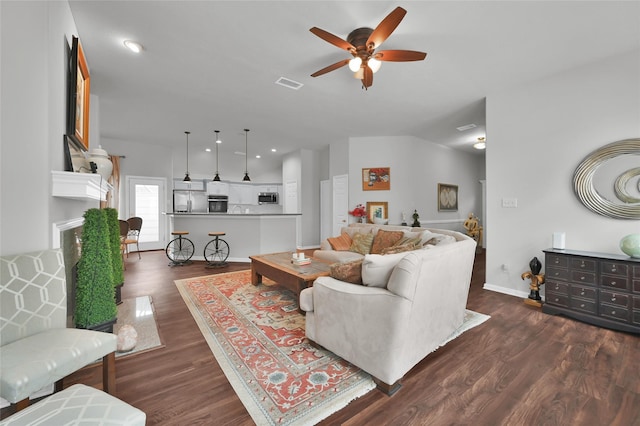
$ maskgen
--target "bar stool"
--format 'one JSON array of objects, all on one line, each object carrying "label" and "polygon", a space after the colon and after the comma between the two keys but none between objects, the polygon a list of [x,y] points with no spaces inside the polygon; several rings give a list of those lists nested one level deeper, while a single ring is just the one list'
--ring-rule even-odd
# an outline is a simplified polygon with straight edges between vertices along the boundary
[{"label": "bar stool", "polygon": [[204,249],[204,258],[208,263],[207,267],[223,267],[227,265],[226,261],[229,255],[229,246],[227,242],[219,237],[226,235],[224,232],[209,232],[208,235],[214,237],[211,241],[208,242]]},{"label": "bar stool", "polygon": [[171,262],[168,266],[182,266],[190,262],[190,260],[194,253],[194,246],[193,242],[184,236],[190,233],[187,231],[173,231],[171,234],[178,237],[170,241],[167,246],[165,251],[167,256]]}]

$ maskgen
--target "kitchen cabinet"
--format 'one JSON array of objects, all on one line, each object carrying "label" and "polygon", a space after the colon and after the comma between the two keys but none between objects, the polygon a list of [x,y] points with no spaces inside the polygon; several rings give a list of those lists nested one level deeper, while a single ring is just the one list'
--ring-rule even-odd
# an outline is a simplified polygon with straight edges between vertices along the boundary
[{"label": "kitchen cabinet", "polygon": [[229,196],[230,186],[228,182],[215,181],[207,182],[207,194],[212,195],[225,195]]},{"label": "kitchen cabinet", "polygon": [[228,197],[229,195],[229,204],[257,204],[257,197],[254,197],[254,186],[249,184],[234,183],[230,183]]}]

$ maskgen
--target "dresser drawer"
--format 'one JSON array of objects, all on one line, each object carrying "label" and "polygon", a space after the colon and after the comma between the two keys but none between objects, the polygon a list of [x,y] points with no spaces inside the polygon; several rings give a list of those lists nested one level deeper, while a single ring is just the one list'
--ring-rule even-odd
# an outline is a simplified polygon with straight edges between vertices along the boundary
[{"label": "dresser drawer", "polygon": [[630,315],[630,310],[626,308],[618,306],[609,305],[601,302],[600,307],[600,316],[621,321],[628,322]]},{"label": "dresser drawer", "polygon": [[633,278],[637,278],[640,279],[640,264],[639,266],[635,266],[634,265],[632,274]]},{"label": "dresser drawer", "polygon": [[632,322],[639,325],[640,325],[640,310],[635,310],[633,311]]},{"label": "dresser drawer", "polygon": [[547,289],[545,297],[545,303],[552,305],[560,306],[565,307],[569,307],[569,298],[567,294],[563,294],[552,292]]},{"label": "dresser drawer", "polygon": [[594,273],[578,271],[571,271],[571,281],[575,283],[594,285],[596,284],[596,274]]},{"label": "dresser drawer", "polygon": [[570,293],[572,297],[577,297],[595,302],[596,300],[597,292],[595,288],[591,287],[586,287],[571,285],[570,288]]},{"label": "dresser drawer", "polygon": [[640,293],[640,279],[634,279],[632,282],[632,291],[635,293]]},{"label": "dresser drawer", "polygon": [[605,276],[601,276],[601,283],[600,283],[602,287],[613,288],[624,291],[629,291],[628,285],[629,283],[627,278],[623,277]]},{"label": "dresser drawer", "polygon": [[546,279],[555,279],[560,280],[567,281],[569,276],[569,272],[568,269],[560,269],[555,267],[551,267],[547,266],[545,270],[545,275]]},{"label": "dresser drawer", "polygon": [[632,307],[635,309],[636,309],[640,310],[640,297],[636,296],[633,296],[632,299],[633,299],[632,303]]},{"label": "dresser drawer", "polygon": [[568,295],[569,293],[569,286],[567,283],[552,281],[548,282],[546,282],[546,290],[547,294],[551,293],[555,294],[564,295]]},{"label": "dresser drawer", "polygon": [[578,270],[590,272],[596,273],[596,268],[597,262],[591,259],[577,258],[573,258],[570,262],[570,268],[573,270]]},{"label": "dresser drawer", "polygon": [[601,263],[602,273],[605,274],[628,277],[629,266],[622,263],[602,261]]},{"label": "dresser drawer", "polygon": [[627,294],[622,294],[608,291],[600,290],[600,302],[623,307],[628,308],[631,300],[631,296]]},{"label": "dresser drawer", "polygon": [[588,313],[595,314],[597,313],[597,305],[596,301],[576,298],[570,298],[570,307],[576,310]]},{"label": "dresser drawer", "polygon": [[568,257],[566,256],[561,255],[547,254],[546,259],[547,263],[547,267],[552,266],[560,268],[567,268],[568,266]]}]

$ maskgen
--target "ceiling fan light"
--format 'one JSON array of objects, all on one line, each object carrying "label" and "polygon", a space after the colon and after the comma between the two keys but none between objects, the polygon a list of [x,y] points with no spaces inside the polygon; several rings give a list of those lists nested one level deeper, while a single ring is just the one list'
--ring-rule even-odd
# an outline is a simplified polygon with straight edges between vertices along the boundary
[{"label": "ceiling fan light", "polygon": [[375,73],[380,69],[381,65],[382,62],[374,58],[370,58],[367,63],[368,67],[372,70],[373,73]]},{"label": "ceiling fan light", "polygon": [[361,58],[356,56],[357,57],[355,57],[349,61],[349,69],[354,72],[356,72],[360,69],[362,64],[362,60]]},{"label": "ceiling fan light", "polygon": [[485,139],[484,137],[478,137],[477,142],[473,144],[473,146],[475,149],[482,150],[486,148],[486,144]]},{"label": "ceiling fan light", "polygon": [[365,69],[361,68],[354,72],[354,78],[360,80],[364,78],[364,70]]},{"label": "ceiling fan light", "polygon": [[139,43],[132,40],[125,40],[123,43],[128,49],[135,53],[139,53],[143,50],[143,46]]}]

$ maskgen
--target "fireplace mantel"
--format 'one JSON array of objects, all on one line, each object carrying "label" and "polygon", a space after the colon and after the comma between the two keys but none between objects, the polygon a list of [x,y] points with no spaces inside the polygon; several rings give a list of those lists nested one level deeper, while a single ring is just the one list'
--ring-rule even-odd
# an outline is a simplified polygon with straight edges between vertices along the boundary
[{"label": "fireplace mantel", "polygon": [[60,171],[51,171],[52,175],[52,196],[81,200],[91,199],[105,201],[107,192],[113,187],[101,178],[100,174],[79,173]]}]

